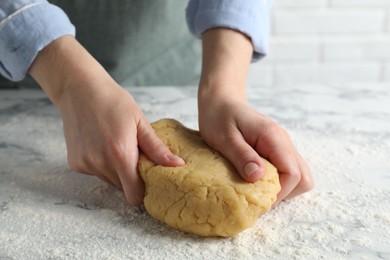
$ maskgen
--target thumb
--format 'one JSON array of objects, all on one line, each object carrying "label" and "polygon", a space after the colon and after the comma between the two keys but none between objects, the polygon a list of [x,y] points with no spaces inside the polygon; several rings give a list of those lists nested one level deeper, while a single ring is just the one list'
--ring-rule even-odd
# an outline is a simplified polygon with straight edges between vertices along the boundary
[{"label": "thumb", "polygon": [[140,149],[144,152],[149,159],[156,163],[160,165],[172,167],[181,166],[185,164],[184,160],[177,156],[173,154],[163,142],[158,138],[150,124],[145,120],[140,123],[138,127],[138,132],[137,136]]},{"label": "thumb", "polygon": [[225,142],[221,145],[219,150],[234,166],[243,179],[249,182],[254,182],[260,179],[263,174],[264,174],[265,168],[264,164],[257,152],[246,142],[241,133],[237,131],[237,132],[233,134],[227,139],[225,139]]}]

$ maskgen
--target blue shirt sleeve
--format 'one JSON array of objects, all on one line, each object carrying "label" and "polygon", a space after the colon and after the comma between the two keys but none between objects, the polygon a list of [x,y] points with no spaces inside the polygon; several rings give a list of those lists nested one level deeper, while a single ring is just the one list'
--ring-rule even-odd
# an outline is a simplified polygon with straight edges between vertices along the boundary
[{"label": "blue shirt sleeve", "polygon": [[210,28],[223,27],[233,29],[241,32],[247,35],[251,39],[254,50],[252,61],[258,60],[267,54],[268,50],[269,26],[269,11],[273,0],[190,0],[186,10],[187,23],[191,33],[200,38],[203,32]]},{"label": "blue shirt sleeve", "polygon": [[0,0],[0,73],[6,78],[13,81],[21,81],[26,75],[28,70],[38,53],[42,49],[54,40],[64,35],[75,35],[75,27],[72,25],[67,16],[59,7],[51,4],[44,0]]}]

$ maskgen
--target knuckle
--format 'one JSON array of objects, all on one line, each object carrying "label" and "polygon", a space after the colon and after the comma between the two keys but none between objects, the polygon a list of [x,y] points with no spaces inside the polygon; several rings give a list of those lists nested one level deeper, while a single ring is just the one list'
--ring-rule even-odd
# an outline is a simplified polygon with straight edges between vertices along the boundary
[{"label": "knuckle", "polygon": [[302,172],[301,185],[304,192],[307,192],[314,189],[315,184],[314,179],[311,173],[311,171],[309,167],[305,161],[300,157],[303,163],[301,164],[302,166]]},{"label": "knuckle", "polygon": [[287,138],[289,138],[289,135],[287,131],[282,127],[275,122],[274,121],[270,121],[267,127],[267,129],[268,133],[272,135],[276,134],[277,136],[281,136]]},{"label": "knuckle", "polygon": [[227,144],[229,145],[224,149],[228,150],[226,152],[227,156],[237,168],[243,169],[247,164],[248,163],[254,161],[258,161],[259,156],[255,152],[252,148],[244,143],[244,142],[233,141]]},{"label": "knuckle", "polygon": [[290,173],[289,171],[291,179],[295,181],[296,183],[300,183],[302,179],[302,176],[300,171],[299,168],[294,168],[290,169]]},{"label": "knuckle", "polygon": [[239,148],[241,149],[237,149],[236,153],[233,155],[235,159],[236,160],[238,161],[240,165],[246,165],[248,162],[253,161],[255,160],[251,158],[253,158],[256,156],[253,156],[251,151],[248,151],[248,150],[244,148]]},{"label": "knuckle", "polygon": [[313,178],[309,177],[303,177],[301,181],[302,185],[302,189],[305,193],[306,192],[310,191],[314,189],[315,185]]},{"label": "knuckle", "polygon": [[285,129],[282,127],[278,125],[274,126],[274,131],[279,135],[284,137],[285,138],[290,138],[289,134],[286,129]]},{"label": "knuckle", "polygon": [[150,150],[152,155],[156,156],[162,153],[163,152],[164,152],[168,149],[163,143],[158,140],[157,140],[153,142],[152,141],[150,148],[151,146],[151,150]]},{"label": "knuckle", "polygon": [[275,131],[279,131],[281,128],[276,122],[270,119],[266,119],[263,124],[263,128],[264,127],[269,130]]}]

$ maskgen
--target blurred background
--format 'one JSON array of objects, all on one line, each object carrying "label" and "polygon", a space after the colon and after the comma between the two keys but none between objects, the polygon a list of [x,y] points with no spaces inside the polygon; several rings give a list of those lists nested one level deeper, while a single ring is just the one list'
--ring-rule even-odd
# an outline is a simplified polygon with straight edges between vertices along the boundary
[{"label": "blurred background", "polygon": [[274,0],[271,16],[271,28],[272,34],[270,42],[270,52],[267,58],[252,66],[248,84],[277,85],[315,83],[345,83],[364,82],[368,83],[390,81],[390,0]]},{"label": "blurred background", "polygon": [[[311,83],[378,82],[390,81],[390,0],[274,0],[272,11],[270,15],[271,25],[270,52],[266,58],[251,66],[248,85],[278,85]],[[188,1],[176,0],[155,1],[151,0],[118,0],[114,2],[106,0],[83,1],[79,0],[52,0],[51,2],[63,8],[77,28],[77,38],[111,74],[119,82],[125,86],[190,85],[196,85],[200,74],[201,54],[200,41],[189,34],[185,20],[185,8]],[[0,78],[0,88],[26,87],[34,87],[34,81],[29,78],[17,84]],[[112,18],[112,13],[118,14]]]}]

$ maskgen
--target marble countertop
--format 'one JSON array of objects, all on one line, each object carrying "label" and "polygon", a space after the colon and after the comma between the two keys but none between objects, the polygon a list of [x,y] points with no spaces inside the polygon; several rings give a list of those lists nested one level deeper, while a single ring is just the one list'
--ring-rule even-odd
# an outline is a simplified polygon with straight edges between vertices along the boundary
[{"label": "marble countertop", "polygon": [[[93,177],[73,173],[67,166],[65,146],[59,114],[40,90],[0,91],[0,259],[211,259],[390,259],[390,86],[386,84],[367,84],[321,85],[312,84],[299,86],[257,87],[249,88],[250,101],[256,109],[276,120],[289,132],[298,148],[311,166],[316,182],[316,190],[286,202],[259,218],[255,226],[232,238],[201,238],[175,231],[151,218],[142,207],[128,207],[121,192]],[[150,121],[165,117],[174,118],[193,128],[197,128],[196,87],[146,87],[129,89]]]}]

